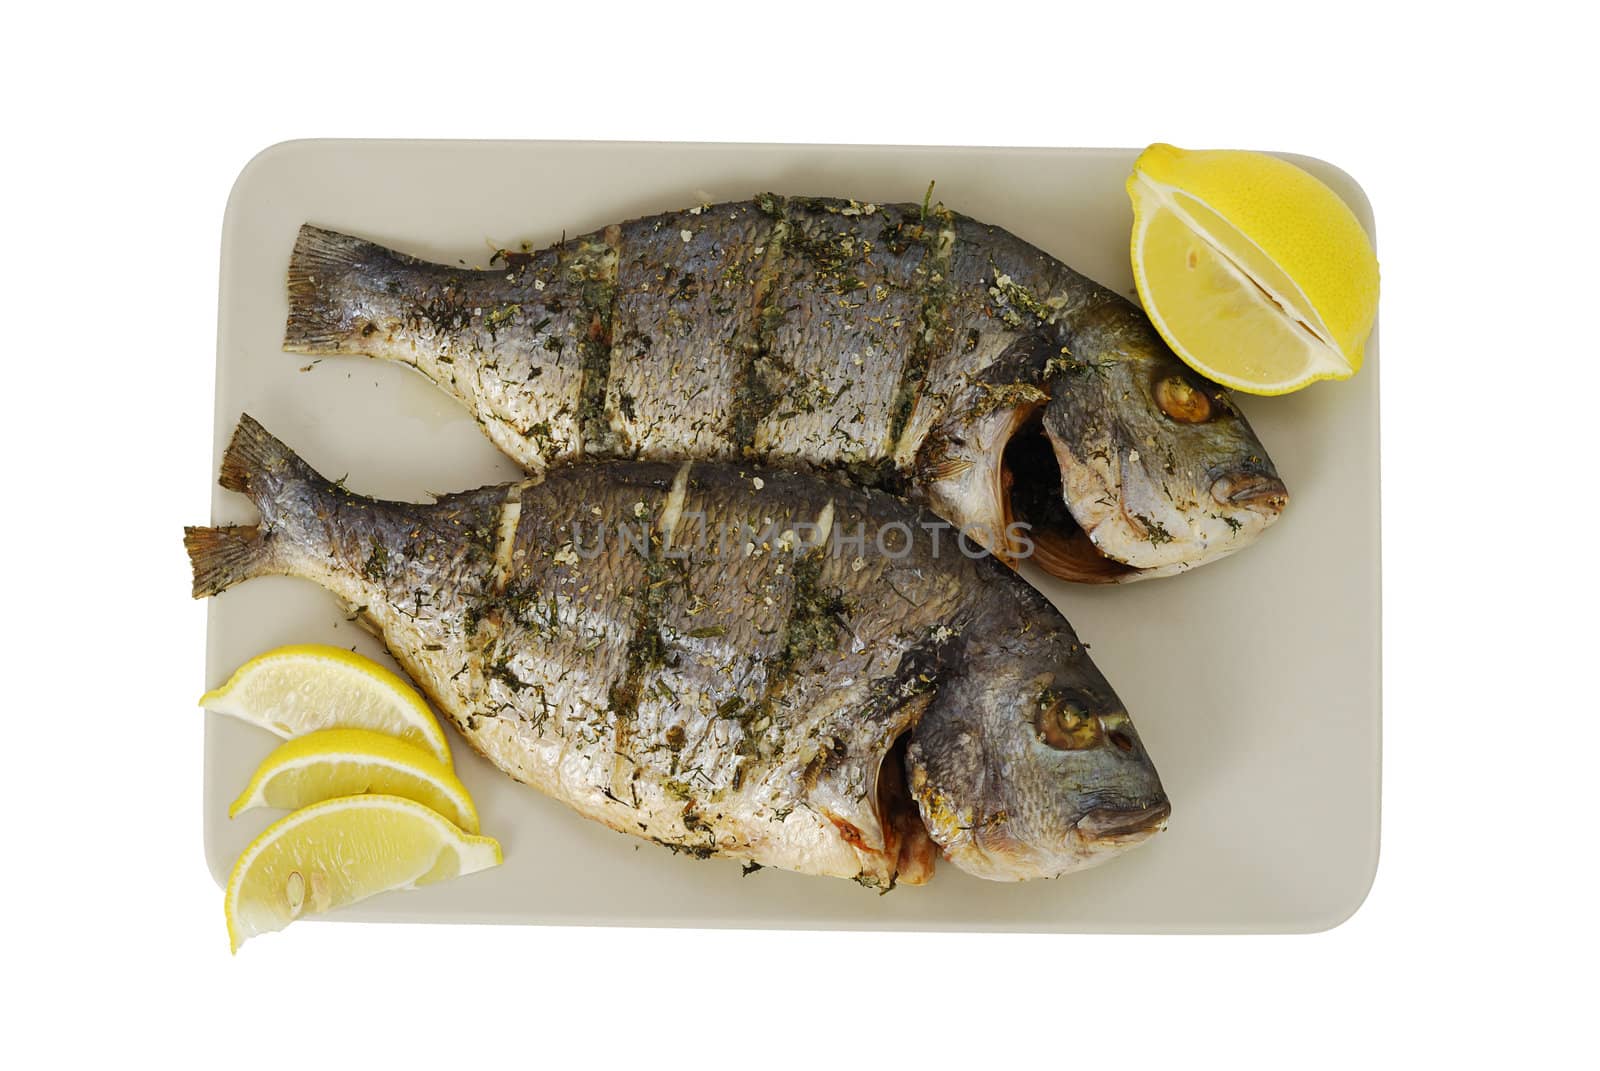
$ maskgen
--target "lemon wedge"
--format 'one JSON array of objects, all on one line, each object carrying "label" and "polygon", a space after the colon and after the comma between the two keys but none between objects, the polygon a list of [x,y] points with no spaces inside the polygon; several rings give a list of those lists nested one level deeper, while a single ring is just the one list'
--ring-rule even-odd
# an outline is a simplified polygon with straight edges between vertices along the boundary
[{"label": "lemon wedge", "polygon": [[1131,252],[1137,291],[1155,327],[1182,360],[1207,378],[1243,392],[1273,396],[1297,390],[1321,379],[1347,379],[1362,367],[1365,340],[1376,318],[1379,267],[1369,238],[1350,208],[1325,184],[1298,167],[1265,154],[1240,151],[1188,151],[1157,143],[1141,153],[1127,184],[1135,215]]},{"label": "lemon wedge", "polygon": [[502,863],[500,845],[490,838],[465,834],[437,812],[414,801],[384,794],[335,798],[298,810],[271,826],[246,849],[233,868],[225,893],[225,912],[232,951],[253,936],[282,929],[297,919],[347,905],[386,891],[412,888],[479,871]]},{"label": "lemon wedge", "polygon": [[289,740],[272,752],[256,771],[247,787],[229,808],[230,817],[258,807],[294,809],[335,797],[374,793],[398,796],[427,805],[467,833],[479,833],[479,820],[469,793],[456,776],[430,753],[400,739],[368,730],[337,729],[315,732]]},{"label": "lemon wedge", "polygon": [[199,705],[209,710],[233,716],[287,738],[331,728],[360,728],[388,734],[424,748],[448,768],[452,763],[449,747],[440,725],[421,696],[400,677],[371,660],[344,649],[325,645],[295,645],[276,648],[243,664],[223,686],[202,696]]}]

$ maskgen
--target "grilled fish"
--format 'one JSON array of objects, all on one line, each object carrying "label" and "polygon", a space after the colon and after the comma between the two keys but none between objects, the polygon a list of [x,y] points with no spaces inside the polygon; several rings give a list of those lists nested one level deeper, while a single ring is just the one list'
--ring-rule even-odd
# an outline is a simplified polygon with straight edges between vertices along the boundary
[{"label": "grilled fish", "polygon": [[949,529],[894,496],[807,473],[745,469],[726,462],[598,462],[558,467],[520,482],[449,495],[430,505],[374,501],[327,481],[246,416],[221,461],[222,486],[248,494],[261,513],[258,525],[186,529],[197,598],[257,575],[283,574],[312,579],[359,608],[395,656],[465,737],[502,770],[609,827],[700,856],[724,856],[886,888],[928,880],[937,854],[980,877],[1006,881],[1058,875],[1103,861],[1162,829],[1171,808],[1137,731],[1069,625],[1043,596]]},{"label": "grilled fish", "polygon": [[498,252],[489,271],[431,264],[359,239],[306,224],[291,254],[285,348],[301,354],[360,354],[407,363],[461,401],[500,448],[532,472],[578,458],[729,459],[846,470],[857,482],[910,494],[1007,560],[1029,553],[1053,575],[1084,582],[1122,581],[1179,572],[1247,546],[1278,516],[1288,496],[1267,454],[1225,391],[1190,372],[1169,351],[1138,308],[1007,232],[935,206],[886,205],[770,195],[743,202],[706,205],[615,225],[538,252]]}]

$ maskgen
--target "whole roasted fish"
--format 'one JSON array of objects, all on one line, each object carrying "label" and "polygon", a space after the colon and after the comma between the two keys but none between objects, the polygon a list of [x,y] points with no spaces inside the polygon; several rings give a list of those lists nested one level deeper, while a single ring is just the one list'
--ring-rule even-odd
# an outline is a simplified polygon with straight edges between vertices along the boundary
[{"label": "whole roasted fish", "polygon": [[1103,583],[1175,573],[1243,548],[1280,514],[1287,493],[1265,451],[1224,390],[1194,375],[1171,354],[1138,308],[1003,230],[933,207],[763,195],[751,201],[703,206],[615,225],[542,251],[498,254],[490,271],[439,266],[309,224],[302,228],[289,265],[286,349],[303,354],[362,354],[406,362],[463,402],[498,446],[531,471],[583,457],[737,459],[844,469],[858,482],[911,494],[1007,560],[1029,554],[1057,577]]},{"label": "whole roasted fish", "polygon": [[371,500],[324,479],[246,416],[222,459],[221,483],[254,499],[259,525],[186,530],[197,598],[251,577],[279,573],[312,579],[361,609],[396,657],[472,744],[503,770],[610,827],[702,856],[725,856],[882,887],[927,880],[937,850],[968,872],[998,881],[1053,876],[1100,862],[1163,828],[1170,805],[1126,711],[1060,614],[1040,595],[933,517],[892,496],[813,475],[704,463],[609,462],[564,466],[521,482],[445,496],[432,506]]}]

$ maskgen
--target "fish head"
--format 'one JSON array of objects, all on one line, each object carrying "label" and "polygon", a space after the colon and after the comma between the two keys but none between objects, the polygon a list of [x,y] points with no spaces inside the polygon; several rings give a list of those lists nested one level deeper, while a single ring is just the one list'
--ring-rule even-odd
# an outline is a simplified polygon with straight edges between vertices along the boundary
[{"label": "fish head", "polygon": [[957,867],[982,878],[1004,882],[1055,876],[1099,864],[1163,830],[1171,808],[1155,769],[1123,705],[1071,633],[1042,646],[1054,656],[1045,658],[1034,636],[988,638],[967,672],[942,687],[911,733],[904,759],[906,782],[930,837]]},{"label": "fish head", "polygon": [[[1287,503],[1288,493],[1267,453],[1227,391],[1184,366],[1143,319],[1111,310],[1074,333],[1064,355],[1049,366],[1047,402],[1032,441],[1026,441],[1027,428],[1012,444],[1012,499],[1019,504],[1031,492],[1032,503],[1014,511],[1031,523],[1035,562],[1054,575],[1080,580],[1120,580],[1178,572],[1244,548],[1275,521]],[[1060,504],[1041,500],[1055,494]]]}]

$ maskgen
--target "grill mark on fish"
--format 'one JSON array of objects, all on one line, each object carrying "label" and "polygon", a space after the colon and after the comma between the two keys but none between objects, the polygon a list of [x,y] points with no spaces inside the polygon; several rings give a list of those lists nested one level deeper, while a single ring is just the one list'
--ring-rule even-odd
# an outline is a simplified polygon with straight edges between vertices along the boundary
[{"label": "grill mark on fish", "polygon": [[782,368],[774,359],[774,341],[786,313],[775,283],[782,271],[792,224],[785,213],[785,199],[775,194],[764,194],[756,199],[757,208],[772,220],[756,277],[751,286],[750,319],[740,327],[733,349],[743,358],[737,371],[728,421],[728,439],[739,454],[752,452],[757,429],[783,397]]},{"label": "grill mark on fish", "polygon": [[825,555],[820,545],[795,557],[788,570],[790,577],[789,603],[782,633],[782,644],[775,657],[766,664],[763,692],[750,721],[753,725],[762,718],[775,719],[779,706],[792,683],[795,671],[806,661],[826,649],[840,629],[849,630],[839,619],[850,609],[840,589],[827,587],[821,582]]},{"label": "grill mark on fish", "polygon": [[659,524],[663,543],[667,548],[672,546],[676,528],[681,518],[687,492],[689,476],[693,462],[685,461],[680,466],[675,474],[671,487],[662,507]]},{"label": "grill mark on fish", "polygon": [[618,294],[617,284],[621,249],[621,227],[612,224],[603,231],[600,244],[582,244],[567,267],[572,281],[578,288],[584,335],[579,342],[582,359],[582,374],[578,416],[581,453],[588,455],[614,452],[616,443],[606,403],[613,355],[613,326]]},{"label": "grill mark on fish", "polygon": [[929,229],[927,217],[919,224],[913,237],[926,247],[926,256],[918,270],[921,280],[918,328],[909,357],[896,388],[890,422],[890,453],[902,468],[915,455],[917,443],[901,443],[911,415],[926,383],[928,371],[937,355],[950,352],[953,330],[949,307],[951,295],[950,269],[954,254],[956,233],[952,214],[939,203],[928,212],[937,226]]},{"label": "grill mark on fish", "polygon": [[652,537],[652,546],[648,547],[644,579],[635,597],[637,607],[626,646],[626,659],[622,679],[613,685],[608,693],[608,711],[613,722],[614,750],[619,756],[626,752],[634,720],[638,714],[642,688],[647,675],[668,660],[669,649],[662,634],[662,611],[665,601],[663,589],[669,581],[669,560],[660,554],[659,537]]},{"label": "grill mark on fish", "polygon": [[826,545],[831,535],[834,515],[834,502],[831,497],[812,523],[813,533],[811,537],[811,544],[819,548]]},{"label": "grill mark on fish", "polygon": [[521,512],[521,502],[524,484],[518,483],[509,486],[498,518],[491,589],[496,595],[504,592],[509,576],[516,544],[516,539]]},{"label": "grill mark on fish", "polygon": [[629,726],[637,714],[644,681],[649,673],[667,662],[669,652],[662,630],[662,616],[665,603],[665,586],[672,581],[671,571],[677,570],[681,583],[687,583],[687,558],[668,556],[665,552],[671,548],[674,530],[681,515],[690,465],[686,462],[677,472],[658,521],[652,528],[639,552],[644,558],[644,576],[635,597],[636,609],[627,641],[624,675],[608,692],[608,705],[615,722],[616,750],[623,750]]}]

